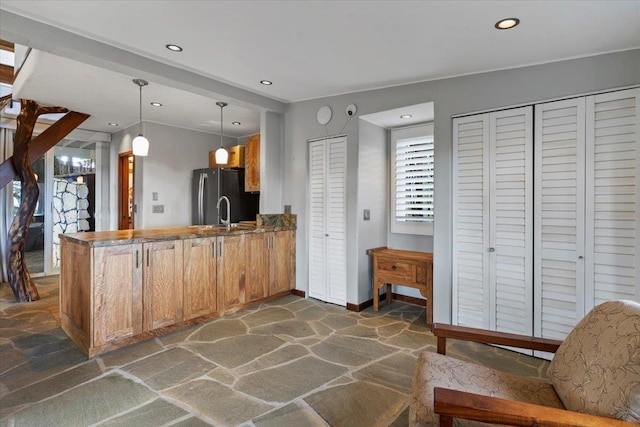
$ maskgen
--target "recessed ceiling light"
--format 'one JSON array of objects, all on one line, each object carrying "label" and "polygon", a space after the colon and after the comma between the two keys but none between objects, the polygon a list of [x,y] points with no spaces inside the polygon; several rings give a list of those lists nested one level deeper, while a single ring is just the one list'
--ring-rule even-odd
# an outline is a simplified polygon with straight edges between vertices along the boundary
[{"label": "recessed ceiling light", "polygon": [[119,126],[118,123],[110,122],[107,124],[110,126]]},{"label": "recessed ceiling light", "polygon": [[183,50],[183,48],[177,45],[173,44],[167,44],[166,47],[169,50],[175,52],[182,52]]},{"label": "recessed ceiling light", "polygon": [[162,103],[156,102],[151,102],[150,105],[156,107],[162,107]]},{"label": "recessed ceiling light", "polygon": [[518,25],[520,21],[518,18],[506,18],[499,21],[495,24],[495,28],[501,30],[511,29],[512,28]]},{"label": "recessed ceiling light", "polygon": [[412,115],[406,114],[404,114],[399,117],[402,119],[408,119],[412,118]]},{"label": "recessed ceiling light", "polygon": [[273,83],[271,81],[267,80],[262,80],[259,82],[263,85],[272,85]]},{"label": "recessed ceiling light", "polygon": [[233,121],[232,124],[233,125],[237,126],[241,125],[241,122],[237,121]]}]

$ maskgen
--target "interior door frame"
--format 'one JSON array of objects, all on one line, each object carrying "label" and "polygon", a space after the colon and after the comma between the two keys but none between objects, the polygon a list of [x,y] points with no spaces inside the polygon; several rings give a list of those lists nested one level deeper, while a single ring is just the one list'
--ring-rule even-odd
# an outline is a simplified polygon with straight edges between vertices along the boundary
[{"label": "interior door frame", "polygon": [[133,176],[133,182],[131,188],[131,199],[135,200],[134,196],[135,180],[135,157],[132,151],[119,153],[118,162],[118,230],[134,228],[135,222],[135,208],[131,212],[131,228],[125,220],[128,216],[129,188],[128,183],[130,167],[129,166],[129,160],[131,157],[131,173]]}]

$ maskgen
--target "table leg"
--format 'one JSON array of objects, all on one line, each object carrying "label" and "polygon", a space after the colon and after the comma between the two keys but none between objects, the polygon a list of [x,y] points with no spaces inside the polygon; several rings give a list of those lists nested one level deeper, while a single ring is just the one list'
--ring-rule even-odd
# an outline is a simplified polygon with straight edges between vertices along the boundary
[{"label": "table leg", "polygon": [[375,278],[374,277],[373,290],[373,305],[374,311],[378,311],[379,309],[379,287],[377,282]]}]

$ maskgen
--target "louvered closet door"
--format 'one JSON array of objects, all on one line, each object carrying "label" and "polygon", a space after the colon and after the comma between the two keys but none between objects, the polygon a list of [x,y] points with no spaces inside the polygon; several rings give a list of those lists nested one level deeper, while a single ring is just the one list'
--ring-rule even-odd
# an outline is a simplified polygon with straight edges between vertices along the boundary
[{"label": "louvered closet door", "polygon": [[327,184],[326,179],[326,150],[324,141],[314,141],[309,144],[309,198],[310,202],[309,211],[309,297],[324,299],[326,295],[326,266],[327,240],[325,236],[325,232],[327,214],[326,199]]},{"label": "louvered closet door", "polygon": [[489,328],[489,258],[487,250],[489,241],[488,225],[489,219],[489,192],[485,188],[489,181],[487,164],[489,151],[489,116],[485,114],[458,118],[453,120],[453,146],[454,154],[453,177],[453,293],[452,316],[453,324],[472,327]]},{"label": "louvered closet door", "polygon": [[490,296],[490,329],[529,335],[533,334],[533,266],[532,262],[533,236],[533,137],[532,106],[490,113],[489,198],[489,234]]},{"label": "louvered closet door", "polygon": [[534,320],[534,336],[563,340],[584,315],[584,239],[585,233],[584,220],[585,198],[584,194],[585,176],[585,98],[579,98],[537,105],[535,124],[535,174],[534,277],[535,289]]},{"label": "louvered closet door", "polygon": [[309,146],[309,160],[310,176],[309,180],[310,218],[309,280],[309,296],[340,305],[346,305],[346,137],[340,137],[311,142]]},{"label": "louvered closet door", "polygon": [[586,299],[587,309],[604,301],[619,298],[640,301],[640,256],[638,252],[640,248],[640,110],[639,106],[640,88],[586,97],[587,140],[586,173],[586,228],[588,232],[585,255]]}]

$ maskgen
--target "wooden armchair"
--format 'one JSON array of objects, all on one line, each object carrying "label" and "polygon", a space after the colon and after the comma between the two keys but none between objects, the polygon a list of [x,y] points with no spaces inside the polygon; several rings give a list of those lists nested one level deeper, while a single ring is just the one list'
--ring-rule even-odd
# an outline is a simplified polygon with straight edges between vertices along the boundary
[{"label": "wooden armchair", "polygon": [[[434,323],[432,330],[437,339],[437,353],[425,352],[420,355],[414,376],[410,414],[410,426],[458,426],[475,425],[479,422],[521,426],[629,426],[640,421],[640,304],[627,301],[609,301],[595,308],[577,325],[564,342]],[[445,355],[447,338],[457,339],[531,349],[556,353],[547,373],[551,383],[522,377],[453,358]]]}]

